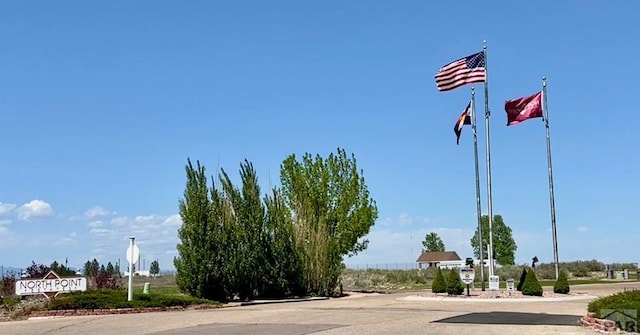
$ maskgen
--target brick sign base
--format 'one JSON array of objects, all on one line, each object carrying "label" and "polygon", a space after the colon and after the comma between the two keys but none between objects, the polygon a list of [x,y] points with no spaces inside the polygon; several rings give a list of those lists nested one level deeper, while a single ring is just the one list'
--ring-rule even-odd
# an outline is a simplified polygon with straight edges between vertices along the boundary
[{"label": "brick sign base", "polygon": [[589,313],[582,317],[580,321],[583,326],[588,327],[595,330],[607,332],[614,332],[618,330],[616,323],[614,321],[606,319],[601,319],[597,318],[595,313]]}]

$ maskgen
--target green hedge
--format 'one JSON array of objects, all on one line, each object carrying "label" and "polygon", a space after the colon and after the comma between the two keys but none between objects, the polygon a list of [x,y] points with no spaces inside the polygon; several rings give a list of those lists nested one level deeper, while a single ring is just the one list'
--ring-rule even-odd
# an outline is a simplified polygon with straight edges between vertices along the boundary
[{"label": "green hedge", "polygon": [[588,311],[595,313],[599,317],[603,316],[601,315],[602,310],[611,309],[619,310],[630,309],[640,311],[640,290],[632,290],[621,292],[594,300],[588,304]]},{"label": "green hedge", "polygon": [[138,295],[134,295],[133,301],[127,301],[127,292],[123,290],[92,290],[92,291],[68,293],[59,295],[51,299],[45,308],[52,310],[81,309],[97,309],[130,308],[161,307],[181,306],[184,307],[196,304],[207,304],[218,305],[219,303],[208,300],[195,298],[185,295],[160,294]]}]

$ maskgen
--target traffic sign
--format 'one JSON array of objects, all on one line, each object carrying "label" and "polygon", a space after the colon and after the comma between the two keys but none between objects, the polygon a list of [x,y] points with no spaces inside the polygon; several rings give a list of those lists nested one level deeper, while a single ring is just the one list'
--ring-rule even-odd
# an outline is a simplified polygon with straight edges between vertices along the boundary
[{"label": "traffic sign", "polygon": [[460,277],[463,283],[467,285],[472,285],[475,279],[475,272],[473,268],[466,268],[462,267],[464,268],[460,268]]},{"label": "traffic sign", "polygon": [[131,246],[128,247],[126,253],[126,258],[128,262],[134,265],[137,263],[140,253],[138,246],[134,244],[133,247],[133,252]]}]

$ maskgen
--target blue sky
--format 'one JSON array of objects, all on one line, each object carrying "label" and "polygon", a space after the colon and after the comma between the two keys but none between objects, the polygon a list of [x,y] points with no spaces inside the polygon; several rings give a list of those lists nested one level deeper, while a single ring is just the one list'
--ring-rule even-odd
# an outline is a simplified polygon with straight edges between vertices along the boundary
[{"label": "blue sky", "polygon": [[[632,61],[640,43],[635,23],[640,4],[629,1],[550,1],[539,3],[496,1],[479,6],[476,2],[378,1],[121,1],[99,2],[73,1],[7,1],[0,4],[0,134],[2,161],[0,165],[0,264],[18,267],[68,258],[71,267],[96,257],[100,262],[123,260],[129,235],[135,235],[146,263],[158,258],[161,269],[171,269],[180,222],[177,204],[185,186],[184,166],[188,157],[202,161],[213,175],[220,166],[236,176],[240,161],[250,159],[259,172],[263,189],[278,185],[279,165],[286,156],[308,152],[325,156],[341,147],[355,154],[381,215],[370,234],[370,249],[346,261],[351,264],[408,263],[417,258],[425,233],[438,231],[448,248],[464,256],[471,254],[469,241],[476,224],[472,136],[466,127],[457,147],[452,126],[469,99],[470,85],[442,94],[435,89],[434,74],[442,65],[480,50],[487,39],[490,88],[493,209],[512,227],[518,247],[517,262],[527,262],[535,255],[544,263],[552,260],[545,135],[540,118],[507,128],[503,101],[532,94],[541,89],[541,76],[547,75],[560,260],[591,259],[638,262],[633,248],[639,235],[637,199],[640,161],[636,147],[640,138],[634,121],[639,72]],[[486,214],[484,121],[478,120],[483,210]],[[479,93],[478,107],[485,102]]]}]

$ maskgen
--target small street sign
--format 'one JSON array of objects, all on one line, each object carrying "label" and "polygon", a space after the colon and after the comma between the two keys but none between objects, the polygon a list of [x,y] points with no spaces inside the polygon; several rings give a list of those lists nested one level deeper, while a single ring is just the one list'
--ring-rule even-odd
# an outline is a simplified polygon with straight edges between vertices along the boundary
[{"label": "small street sign", "polygon": [[460,277],[463,283],[469,285],[473,284],[473,283],[475,279],[475,272],[473,268],[466,268],[462,267],[464,268],[460,268]]}]

